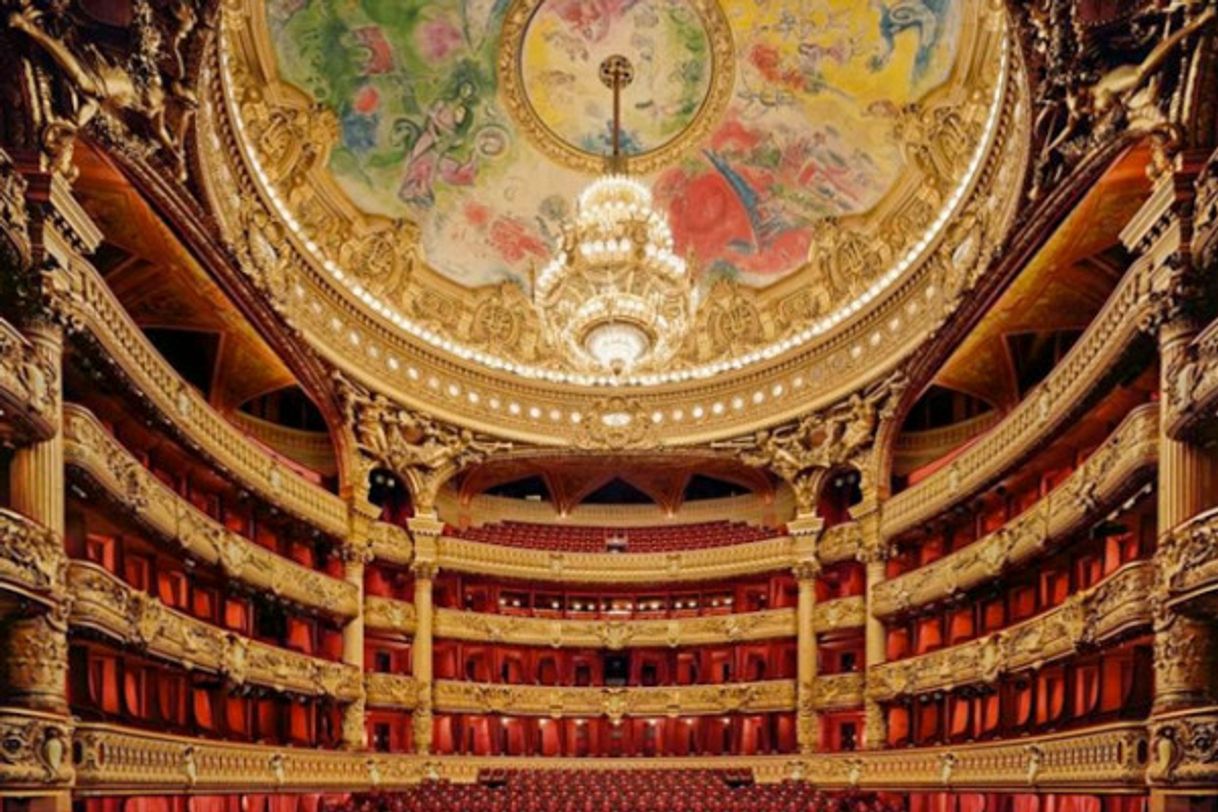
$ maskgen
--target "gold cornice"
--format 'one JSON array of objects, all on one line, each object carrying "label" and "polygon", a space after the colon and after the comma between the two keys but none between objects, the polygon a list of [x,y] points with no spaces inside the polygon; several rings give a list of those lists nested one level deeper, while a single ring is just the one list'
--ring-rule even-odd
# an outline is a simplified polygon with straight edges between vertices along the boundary
[{"label": "gold cornice", "polygon": [[566,687],[492,684],[438,680],[434,687],[434,705],[437,710],[470,713],[509,713],[513,715],[537,715],[557,718],[564,716],[604,716],[615,719],[631,716],[676,716],[794,710],[796,702],[794,680],[783,680],[749,683],[660,687]]},{"label": "gold cornice", "polygon": [[1138,627],[1150,627],[1152,613],[1150,600],[1156,575],[1154,562],[1138,561],[1126,565],[1092,588],[1072,595],[1054,609],[989,635],[930,653],[870,667],[867,672],[867,695],[869,699],[880,701],[942,689],[995,682],[1000,675],[1051,662],[1073,654],[1081,647],[1100,643]]},{"label": "gold cornice", "polygon": [[438,543],[438,563],[442,569],[519,579],[555,582],[594,583],[640,583],[705,581],[788,569],[794,562],[792,542],[787,536],[752,543],[668,553],[641,554],[575,553],[502,546],[443,536]]},{"label": "gold cornice", "polygon": [[68,568],[68,587],[72,598],[69,622],[73,627],[88,627],[117,640],[188,668],[222,674],[231,685],[251,684],[303,695],[331,697],[344,703],[360,697],[360,677],[354,666],[322,659],[273,646],[232,633],[163,604],[156,598],[129,586],[107,571],[91,563],[73,561]]},{"label": "gold cornice", "polygon": [[[994,133],[998,147],[990,151],[947,239],[926,247],[935,255],[886,292],[882,307],[869,308],[804,351],[785,353],[761,365],[717,378],[623,393],[633,413],[667,415],[661,434],[669,445],[703,442],[793,417],[810,406],[803,395],[814,390],[822,406],[892,369],[895,363],[929,334],[989,259],[983,247],[1005,230],[1016,197],[986,193],[993,183],[1009,189],[1027,155],[1022,136],[1027,122],[1017,59],[1008,73],[1008,93]],[[546,445],[575,441],[587,420],[595,420],[606,407],[604,393],[537,382],[472,366],[449,354],[426,347],[372,316],[301,257],[302,243],[267,210],[238,212],[238,206],[264,206],[264,200],[251,166],[239,160],[215,166],[206,185],[212,206],[224,223],[244,268],[266,289],[284,317],[307,336],[326,359],[363,384],[376,387],[403,404],[486,433]],[[219,61],[210,62],[205,73],[208,92],[200,110],[203,143],[211,144],[216,155],[235,158],[244,154],[226,116],[245,99],[218,80]],[[998,53],[1004,34],[983,26],[988,41],[978,52]],[[226,45],[225,58],[231,62],[249,58],[249,45]],[[225,36],[241,36],[242,19],[227,20]],[[673,414],[680,408],[686,419],[677,422]]]},{"label": "gold cornice", "polygon": [[90,412],[70,403],[64,407],[65,462],[103,490],[115,504],[165,541],[181,547],[187,554],[223,568],[228,577],[330,616],[353,617],[359,612],[356,586],[300,565],[265,548],[219,524],[157,479],[125,448],[113,438]]},{"label": "gold cornice", "polygon": [[996,531],[929,564],[876,585],[873,590],[873,610],[877,616],[887,617],[964,593],[1045,552],[1047,548],[1069,537],[1142,485],[1152,474],[1159,455],[1159,408],[1156,402],[1137,407],[1090,457],[1049,494]]},{"label": "gold cornice", "polygon": [[[80,796],[134,794],[181,791],[223,792],[332,790],[345,792],[409,787],[428,777],[470,784],[484,769],[592,770],[651,769],[750,769],[760,783],[802,779],[826,788],[892,790],[917,788],[1031,791],[1137,790],[1146,787],[1147,726],[1137,722],[1123,722],[1086,729],[1003,741],[945,747],[900,749],[812,755],[638,758],[556,758],[437,756],[334,751],[237,743],[185,737],[98,723],[78,723],[75,735],[82,756],[76,770],[75,794]],[[1198,759],[1176,769],[1213,772],[1213,763]],[[1202,712],[1193,723],[1195,727],[1211,719]],[[1170,723],[1181,726],[1192,718],[1184,715]]]},{"label": "gold cornice", "polygon": [[1042,443],[1056,434],[1095,397],[1098,386],[1145,328],[1154,306],[1151,294],[1151,267],[1139,262],[1127,272],[1098,315],[1054,370],[988,433],[961,453],[952,463],[885,502],[882,519],[882,532],[885,537],[897,536],[971,496],[1001,477]]},{"label": "gold cornice", "polygon": [[348,525],[348,510],[344,500],[305,479],[290,468],[274,461],[268,453],[214,410],[209,403],[168,364],[126,312],[95,268],[82,258],[68,266],[55,268],[48,275],[53,305],[73,332],[97,344],[109,365],[120,373],[118,378],[164,419],[164,425],[201,453],[236,484],[253,492],[258,498],[335,537],[343,537]]}]

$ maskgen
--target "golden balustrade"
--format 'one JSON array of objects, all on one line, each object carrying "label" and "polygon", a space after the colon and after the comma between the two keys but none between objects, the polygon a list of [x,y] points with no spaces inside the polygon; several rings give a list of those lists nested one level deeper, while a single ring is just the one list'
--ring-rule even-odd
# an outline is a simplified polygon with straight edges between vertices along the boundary
[{"label": "golden balustrade", "polygon": [[187,668],[221,674],[233,685],[256,685],[303,695],[330,697],[346,703],[359,697],[360,674],[351,666],[303,654],[238,635],[170,607],[145,592],[134,589],[104,569],[92,563],[72,561],[68,569],[68,588],[72,597],[70,623],[75,627],[85,627]]},{"label": "golden balustrade", "polygon": [[777,711],[790,711],[796,707],[794,680],[773,680],[760,682],[656,687],[573,687],[499,684],[437,680],[434,689],[434,705],[437,710],[451,712],[549,716],[604,716],[615,719],[631,716],[676,716]]},{"label": "golden balustrade", "polygon": [[949,464],[885,502],[880,532],[887,538],[908,531],[993,483],[1062,429],[1104,391],[1103,383],[1143,330],[1155,307],[1151,292],[1152,267],[1139,262],[1128,271],[1096,317],[1046,379],[1036,386],[1014,409]]},{"label": "golden balustrade", "polygon": [[1100,447],[1077,469],[1050,493],[996,531],[929,564],[877,584],[873,592],[873,610],[879,617],[888,617],[974,589],[999,576],[1003,572],[1043,554],[1046,549],[1078,532],[1151,478],[1158,458],[1159,412],[1156,403],[1136,407]]},{"label": "golden balustrade", "polygon": [[[597,758],[437,756],[333,751],[206,740],[96,723],[78,723],[75,734],[79,755],[75,768],[77,795],[173,792],[342,791],[405,788],[427,778],[469,783],[484,769],[591,770],[720,769],[751,770],[759,782],[803,779],[828,789],[884,789],[923,788],[943,790],[1073,791],[1144,787],[1149,757],[1146,726],[1130,722],[1010,741],[943,747],[818,754],[806,758],[796,755],[703,757]],[[1182,765],[1188,769],[1213,769],[1212,764]]]},{"label": "golden balustrade", "polygon": [[99,273],[86,260],[78,260],[69,268],[55,267],[49,287],[55,292],[57,308],[65,314],[79,336],[97,346],[99,356],[119,374],[120,379],[163,418],[165,427],[176,434],[189,447],[198,451],[221,471],[257,497],[332,536],[341,537],[348,528],[348,510],[344,500],[274,460],[265,449],[218,413],[159,353],[118,300]]},{"label": "golden balustrade", "polygon": [[358,613],[357,590],[351,584],[295,563],[222,526],[160,481],[104,429],[95,416],[77,405],[64,406],[65,459],[68,466],[84,476],[141,525],[164,540],[180,546],[189,556],[220,566],[229,577],[298,604],[332,616],[351,617]]},{"label": "golden balustrade", "polygon": [[1152,616],[1150,597],[1155,583],[1155,564],[1149,561],[1130,562],[1090,589],[1072,595],[1055,608],[989,635],[932,652],[870,667],[867,673],[867,694],[869,699],[881,700],[974,684],[994,683],[1001,675],[1068,657],[1082,647],[1101,643],[1139,627],[1150,627]]},{"label": "golden balustrade", "polygon": [[663,582],[686,582],[715,580],[789,569],[794,561],[793,541],[785,536],[737,545],[659,553],[625,554],[601,553],[578,553],[505,546],[443,536],[439,539],[437,560],[441,569],[526,580],[556,582],[632,584]]}]

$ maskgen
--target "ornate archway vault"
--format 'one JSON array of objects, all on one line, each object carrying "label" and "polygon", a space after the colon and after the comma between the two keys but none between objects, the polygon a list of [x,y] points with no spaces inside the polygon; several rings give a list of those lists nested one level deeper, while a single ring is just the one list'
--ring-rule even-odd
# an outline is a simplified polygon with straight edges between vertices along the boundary
[{"label": "ornate archway vault", "polygon": [[[1027,103],[1021,65],[999,2],[959,0],[943,4],[935,22],[900,28],[876,9],[839,13],[820,1],[804,20],[746,1],[652,0],[591,20],[570,19],[568,6],[539,0],[494,4],[435,3],[412,20],[366,18],[353,4],[233,0],[225,5],[215,51],[205,70],[199,117],[202,183],[239,260],[281,315],[349,379],[413,409],[487,435],[523,443],[618,451],[706,443],[787,421],[870,386],[930,336],[979,278],[1010,223],[1027,156]],[[599,162],[605,113],[587,88],[603,50],[632,49],[641,79],[625,106],[630,170],[651,187],[695,276],[698,301],[694,331],[668,367],[600,378],[571,368],[542,334],[531,296],[531,270],[545,262],[560,220]]]}]

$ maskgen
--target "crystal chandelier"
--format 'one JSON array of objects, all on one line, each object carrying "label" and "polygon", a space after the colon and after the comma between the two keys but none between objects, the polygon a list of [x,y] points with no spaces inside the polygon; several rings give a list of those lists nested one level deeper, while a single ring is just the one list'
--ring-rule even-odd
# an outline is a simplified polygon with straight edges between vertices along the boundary
[{"label": "crystal chandelier", "polygon": [[624,56],[609,56],[601,65],[600,78],[613,92],[614,109],[612,153],[608,160],[608,171],[579,194],[575,219],[564,224],[559,250],[534,281],[534,295],[548,339],[562,350],[580,370],[618,375],[661,367],[676,354],[691,325],[693,306],[692,284],[684,261],[674,253],[672,234],[666,219],[654,210],[649,189],[626,176],[620,148],[620,92],[632,79],[632,66]]}]

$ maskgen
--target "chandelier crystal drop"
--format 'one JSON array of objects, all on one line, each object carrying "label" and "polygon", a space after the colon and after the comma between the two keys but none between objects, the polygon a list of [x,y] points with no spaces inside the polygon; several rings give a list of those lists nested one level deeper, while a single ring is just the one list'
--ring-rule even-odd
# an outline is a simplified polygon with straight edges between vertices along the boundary
[{"label": "chandelier crystal drop", "polygon": [[659,368],[674,357],[691,327],[694,300],[691,280],[684,260],[675,254],[672,234],[666,219],[654,209],[650,190],[622,172],[619,129],[620,91],[631,79],[630,63],[621,56],[607,58],[601,67],[601,78],[614,92],[613,154],[609,159],[609,172],[589,185],[579,196],[574,220],[564,224],[559,250],[535,279],[534,295],[549,341],[562,348],[576,368],[595,373],[621,374]]}]

